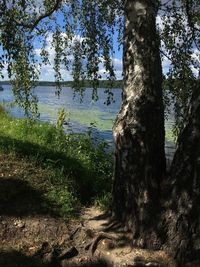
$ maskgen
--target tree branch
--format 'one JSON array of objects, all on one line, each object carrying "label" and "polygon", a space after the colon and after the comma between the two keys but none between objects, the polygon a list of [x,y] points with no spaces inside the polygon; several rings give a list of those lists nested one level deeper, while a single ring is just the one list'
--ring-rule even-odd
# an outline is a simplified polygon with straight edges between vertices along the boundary
[{"label": "tree branch", "polygon": [[170,61],[173,62],[172,58],[169,57],[164,51],[160,49],[160,53],[164,56]]},{"label": "tree branch", "polygon": [[56,11],[58,9],[60,4],[61,4],[62,0],[56,0],[55,4],[54,5],[51,10],[50,10],[44,14],[40,15],[36,20],[30,23],[25,23],[21,21],[18,21],[14,19],[15,23],[19,26],[33,30],[38,24],[40,21],[47,17],[51,16],[55,10]]},{"label": "tree branch", "polygon": [[198,30],[195,26],[193,21],[191,11],[190,13],[191,9],[191,3],[187,0],[186,0],[185,7],[187,17],[188,21],[188,24],[190,28],[192,33],[192,37],[195,44],[198,50],[200,50],[198,43],[196,41],[195,31],[199,31]]}]

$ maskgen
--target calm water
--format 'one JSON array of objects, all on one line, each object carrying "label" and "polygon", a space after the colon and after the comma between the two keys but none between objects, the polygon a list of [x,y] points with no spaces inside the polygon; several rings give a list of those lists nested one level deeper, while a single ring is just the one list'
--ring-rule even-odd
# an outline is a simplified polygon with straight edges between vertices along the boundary
[{"label": "calm water", "polygon": [[[86,89],[82,100],[81,102],[79,94],[74,97],[74,93],[72,89],[64,87],[59,98],[55,94],[55,87],[44,87],[40,86],[35,89],[35,93],[39,100],[39,104],[40,120],[55,123],[57,119],[59,110],[64,107],[67,115],[66,121],[67,125],[64,126],[66,132],[72,131],[78,133],[87,131],[90,126],[98,137],[98,138],[103,139],[112,140],[112,126],[117,113],[119,111],[121,103],[121,97],[122,89],[113,89],[114,99],[116,101],[108,106],[103,103],[106,101],[106,94],[104,93],[105,89],[98,89],[99,98],[97,102],[92,101],[92,89]],[[11,87],[8,85],[3,85],[4,91],[0,91],[0,102],[4,102],[9,103],[13,101],[13,97]],[[172,142],[166,140],[166,148],[167,158],[171,157],[174,151],[174,146]],[[14,117],[23,117],[24,115],[22,110],[16,107],[9,110]],[[165,124],[167,130],[171,128],[173,121],[173,116],[170,116],[168,120]]]},{"label": "calm water", "polygon": [[[98,89],[99,100],[95,101],[92,101],[92,89],[86,89],[83,98],[81,102],[81,97],[77,94],[74,96],[73,90],[69,88],[63,88],[63,89],[59,98],[55,95],[55,87],[45,87],[39,86],[34,90],[39,100],[39,104],[40,120],[45,121],[49,121],[55,123],[57,119],[59,110],[64,107],[67,115],[66,121],[69,122],[64,126],[66,131],[74,130],[72,132],[82,132],[86,131],[89,127],[93,128],[98,133],[100,138],[107,139],[112,139],[112,126],[117,113],[119,110],[121,103],[121,89],[113,89],[114,98],[115,102],[112,103],[108,106],[104,104],[106,100],[107,95],[104,93],[105,89]],[[8,103],[13,101],[13,97],[11,87],[8,85],[3,85],[4,91],[0,91],[0,102]],[[16,107],[9,110],[11,114],[16,117],[23,117],[24,115],[22,110]]]}]

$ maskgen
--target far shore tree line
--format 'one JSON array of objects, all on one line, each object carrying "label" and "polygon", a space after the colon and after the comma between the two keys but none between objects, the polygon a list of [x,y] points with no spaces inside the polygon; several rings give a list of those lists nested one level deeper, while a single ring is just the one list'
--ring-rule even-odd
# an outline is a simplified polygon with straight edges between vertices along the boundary
[{"label": "far shore tree line", "polygon": [[[113,84],[110,84],[110,82],[106,80],[99,80],[98,84],[98,88],[122,88],[122,84],[123,84],[122,80],[116,80],[111,83]],[[44,81],[40,80],[35,82],[35,86],[51,86],[56,87],[57,85],[58,84],[54,81]],[[61,87],[69,87],[73,88],[74,84],[74,82],[72,81],[62,81],[64,82],[60,82]],[[82,80],[82,86],[85,88],[92,88],[92,82],[88,80],[84,80],[83,82]],[[2,80],[0,81],[0,85],[12,85],[12,81],[4,80],[6,81]]]}]

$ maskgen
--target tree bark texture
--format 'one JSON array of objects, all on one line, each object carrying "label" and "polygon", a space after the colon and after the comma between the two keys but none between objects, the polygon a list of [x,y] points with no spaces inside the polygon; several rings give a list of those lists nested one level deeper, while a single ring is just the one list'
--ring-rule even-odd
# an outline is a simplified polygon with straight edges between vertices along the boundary
[{"label": "tree bark texture", "polygon": [[171,192],[170,196],[166,202],[165,200],[166,210],[164,218],[165,222],[167,239],[165,243],[165,249],[171,253],[177,260],[181,266],[188,261],[200,260],[200,85],[198,81],[196,90],[194,90],[193,96],[190,105],[186,125],[179,137],[177,149],[172,163],[170,177]]},{"label": "tree bark texture", "polygon": [[113,133],[115,140],[115,159],[113,193],[113,213],[116,218],[124,222],[133,232],[133,238],[139,246],[143,247],[156,248],[160,247],[160,240],[157,229],[160,206],[160,184],[165,174],[165,159],[164,144],[165,140],[164,121],[164,110],[162,98],[162,71],[159,50],[159,39],[156,32],[156,27],[157,1],[140,0],[136,1],[128,0],[125,3],[124,56],[123,54],[124,76],[124,82],[122,106],[113,128]]}]

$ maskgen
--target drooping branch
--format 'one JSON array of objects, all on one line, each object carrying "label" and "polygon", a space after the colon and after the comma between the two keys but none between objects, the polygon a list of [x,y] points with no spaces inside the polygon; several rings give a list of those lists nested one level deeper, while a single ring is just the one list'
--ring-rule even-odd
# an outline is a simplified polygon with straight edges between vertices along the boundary
[{"label": "drooping branch", "polygon": [[191,1],[187,0],[186,0],[185,4],[185,8],[188,22],[188,24],[190,28],[192,33],[192,37],[195,44],[198,50],[200,50],[200,48],[196,40],[195,32],[197,31],[198,33],[199,29],[196,28],[194,23],[193,20],[193,14],[191,14],[191,5],[192,5]]},{"label": "drooping branch", "polygon": [[49,17],[50,16],[57,10],[58,10],[59,7],[62,1],[63,0],[56,0],[56,1],[53,7],[47,12],[43,14],[42,14],[32,22],[30,23],[26,23],[22,21],[19,21],[14,18],[15,23],[19,26],[21,26],[25,28],[33,30],[38,24],[39,22],[45,18]]},{"label": "drooping branch", "polygon": [[7,1],[3,0],[1,4],[0,5],[0,15],[1,17],[4,13],[6,8],[6,2]]}]

